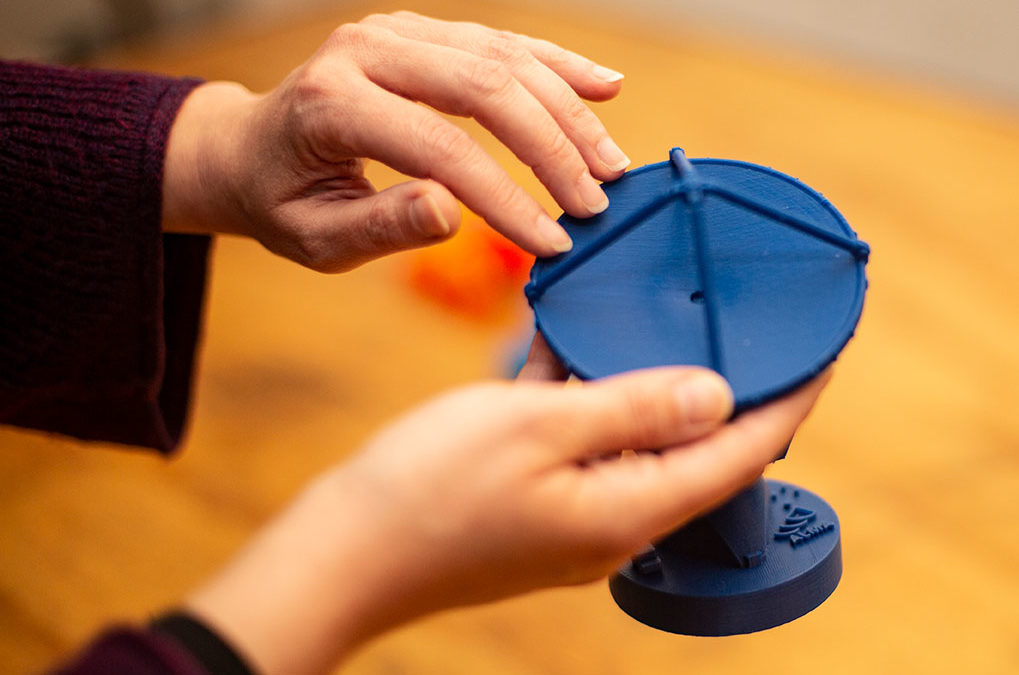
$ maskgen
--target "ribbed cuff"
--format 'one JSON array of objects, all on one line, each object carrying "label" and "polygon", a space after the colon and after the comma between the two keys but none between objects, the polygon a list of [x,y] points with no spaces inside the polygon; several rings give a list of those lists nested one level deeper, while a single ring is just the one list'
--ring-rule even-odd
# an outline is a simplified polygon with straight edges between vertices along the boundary
[{"label": "ribbed cuff", "polygon": [[210,675],[254,675],[254,671],[224,639],[191,614],[181,611],[174,611],[158,617],[150,624],[150,628],[155,632],[171,638],[188,651]]},{"label": "ribbed cuff", "polygon": [[0,408],[0,422],[68,434],[81,438],[147,446],[169,453],[179,442],[185,422],[201,314],[209,238],[200,236],[164,235],[161,230],[162,173],[168,136],[179,107],[200,81],[136,73],[122,73],[0,62],[0,251]]}]

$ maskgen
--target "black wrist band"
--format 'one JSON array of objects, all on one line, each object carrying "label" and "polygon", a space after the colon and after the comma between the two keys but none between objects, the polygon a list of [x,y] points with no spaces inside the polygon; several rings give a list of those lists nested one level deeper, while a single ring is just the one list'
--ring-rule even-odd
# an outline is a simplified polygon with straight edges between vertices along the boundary
[{"label": "black wrist band", "polygon": [[177,610],[160,616],[152,621],[149,627],[154,631],[170,637],[190,652],[210,675],[254,675],[254,672],[235,650],[210,628],[191,615],[183,611]]}]

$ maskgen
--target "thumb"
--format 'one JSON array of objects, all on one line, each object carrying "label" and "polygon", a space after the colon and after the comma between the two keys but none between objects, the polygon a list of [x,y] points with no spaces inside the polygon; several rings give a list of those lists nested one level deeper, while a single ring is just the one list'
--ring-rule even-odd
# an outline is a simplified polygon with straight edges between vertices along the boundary
[{"label": "thumb", "polygon": [[574,459],[589,458],[626,449],[654,449],[680,444],[704,436],[725,423],[733,411],[733,396],[727,382],[718,374],[704,368],[692,367],[670,367],[637,371],[604,379],[581,387],[561,389],[557,411],[562,427],[570,429],[573,442],[565,451]]},{"label": "thumb", "polygon": [[332,250],[331,260],[322,271],[345,271],[391,253],[438,243],[454,235],[460,225],[460,207],[454,196],[442,185],[430,180],[416,180],[399,184],[373,195],[351,200],[340,200],[326,204],[317,216],[321,238],[329,240],[325,247]]}]

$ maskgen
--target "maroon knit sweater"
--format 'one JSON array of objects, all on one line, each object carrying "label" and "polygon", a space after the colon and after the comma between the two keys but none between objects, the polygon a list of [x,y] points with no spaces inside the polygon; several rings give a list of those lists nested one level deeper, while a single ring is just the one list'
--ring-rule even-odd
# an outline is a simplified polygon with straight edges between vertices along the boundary
[{"label": "maroon knit sweater", "polygon": [[205,282],[208,237],[163,235],[160,226],[162,166],[168,134],[178,108],[198,82],[134,74],[112,73],[0,63],[0,366],[0,422],[168,451],[178,444],[185,420]]},{"label": "maroon knit sweater", "polygon": [[[177,110],[198,81],[0,62],[0,422],[93,439],[150,447],[168,454],[178,445],[185,423],[205,282],[209,237],[161,234],[161,171],[168,137]],[[202,626],[180,616],[145,630],[130,628],[109,631],[60,672],[66,675],[129,673],[195,675],[230,671],[230,651]]]}]

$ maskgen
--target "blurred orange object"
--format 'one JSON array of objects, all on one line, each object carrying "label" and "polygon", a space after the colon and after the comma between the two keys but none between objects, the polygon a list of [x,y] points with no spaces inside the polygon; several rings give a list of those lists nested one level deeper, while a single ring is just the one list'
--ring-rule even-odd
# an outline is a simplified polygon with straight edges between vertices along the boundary
[{"label": "blurred orange object", "polygon": [[416,292],[457,313],[477,318],[487,318],[504,310],[511,300],[520,295],[534,258],[488,226],[480,217],[468,212],[464,216],[460,230],[452,239],[442,244],[414,251],[409,257],[409,283]]}]

